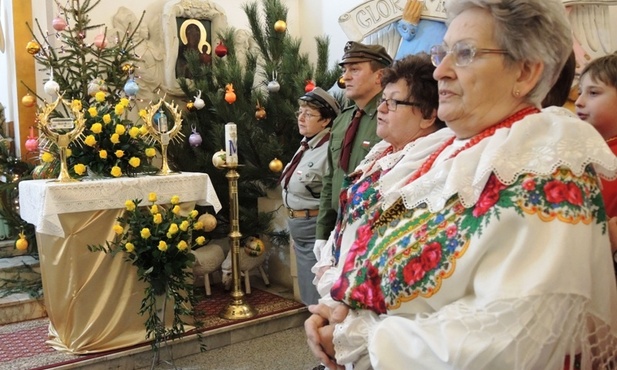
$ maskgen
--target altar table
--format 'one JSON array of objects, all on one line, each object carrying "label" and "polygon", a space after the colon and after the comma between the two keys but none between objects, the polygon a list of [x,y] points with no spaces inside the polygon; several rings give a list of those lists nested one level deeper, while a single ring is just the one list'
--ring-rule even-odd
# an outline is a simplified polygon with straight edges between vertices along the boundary
[{"label": "altar table", "polygon": [[199,173],[183,173],[164,176],[148,176],[75,182],[59,182],[47,180],[20,181],[19,188],[20,211],[22,219],[35,225],[45,305],[50,322],[48,344],[58,350],[75,354],[95,353],[112,350],[145,342],[145,317],[138,315],[146,284],[138,280],[136,268],[126,261],[121,253],[113,257],[102,252],[90,252],[86,246],[103,244],[115,236],[112,227],[125,209],[125,200],[143,199],[142,205],[148,205],[148,193],[156,192],[159,204],[168,203],[173,195],[178,195],[184,208],[191,207],[195,204],[213,207],[216,212],[222,207],[207,174]]}]

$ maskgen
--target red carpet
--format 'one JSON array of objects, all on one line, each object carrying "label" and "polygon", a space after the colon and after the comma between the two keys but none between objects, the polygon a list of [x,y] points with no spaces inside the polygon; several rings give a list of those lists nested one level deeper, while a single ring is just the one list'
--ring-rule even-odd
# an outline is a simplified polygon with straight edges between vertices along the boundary
[{"label": "red carpet", "polygon": [[[23,369],[42,370],[96,358],[129,349],[86,355],[73,355],[59,352],[44,344],[47,338],[49,321],[45,318],[1,326],[0,328],[0,369]],[[245,296],[245,301],[257,311],[256,316],[250,319],[242,320],[226,320],[218,316],[225,306],[231,302],[231,298],[228,292],[217,286],[213,286],[212,296],[207,297],[201,293],[200,302],[196,307],[196,312],[202,312],[201,316],[204,323],[204,333],[210,330],[236,324],[240,322],[249,321],[304,307],[304,305],[296,301],[283,298],[274,294],[253,288],[251,294]],[[146,343],[135,347],[150,345]]]}]

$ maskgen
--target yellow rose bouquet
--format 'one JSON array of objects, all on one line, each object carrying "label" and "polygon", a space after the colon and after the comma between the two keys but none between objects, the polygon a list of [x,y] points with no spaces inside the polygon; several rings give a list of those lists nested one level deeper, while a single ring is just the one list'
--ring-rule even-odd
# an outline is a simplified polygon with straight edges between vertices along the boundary
[{"label": "yellow rose bouquet", "polygon": [[[126,118],[126,111],[129,106],[129,99],[123,98],[115,105],[106,102],[107,97],[105,92],[100,91],[95,94],[93,103],[85,110],[86,126],[81,140],[71,143],[70,147],[72,154],[68,159],[68,165],[71,171],[79,176],[86,175],[88,168],[91,173],[105,177],[117,177],[144,172],[157,171],[157,169],[150,166],[146,152],[151,152],[154,148],[149,148],[143,140],[143,136],[147,131],[145,126],[137,124]],[[81,101],[77,100],[72,103],[81,105]]]},{"label": "yellow rose bouquet", "polygon": [[[185,332],[182,316],[193,316],[190,308],[194,302],[192,279],[192,268],[195,258],[191,251],[193,246],[206,244],[203,235],[193,239],[193,231],[202,229],[203,225],[197,219],[198,212],[194,209],[186,215],[182,215],[179,197],[174,196],[164,202],[168,205],[157,204],[158,199],[156,193],[150,193],[148,199],[150,206],[141,206],[141,200],[127,200],[125,204],[126,212],[117,221],[113,228],[116,235],[115,240],[107,242],[105,246],[87,246],[92,251],[102,251],[112,255],[123,254],[126,260],[136,267],[139,280],[146,281],[147,285],[139,314],[147,315],[146,328],[147,339],[154,336],[154,344],[164,339],[173,338]],[[157,300],[163,297],[173,303],[174,318],[171,328],[167,329],[156,312]]]}]

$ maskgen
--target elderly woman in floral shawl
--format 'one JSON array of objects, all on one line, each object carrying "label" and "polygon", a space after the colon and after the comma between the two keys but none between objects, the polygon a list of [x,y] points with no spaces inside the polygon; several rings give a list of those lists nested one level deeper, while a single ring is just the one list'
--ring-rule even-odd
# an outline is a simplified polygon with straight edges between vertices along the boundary
[{"label": "elderly woman in floral shawl", "polygon": [[[453,135],[420,161],[412,155],[401,158],[410,171],[402,177],[392,171],[381,176],[380,182],[401,184],[385,188],[380,211],[373,214],[366,227],[358,227],[347,255],[337,261],[342,270],[330,293],[338,304],[310,306],[311,316],[305,323],[309,345],[316,356],[331,370],[342,364],[355,369],[617,369],[617,290],[613,276],[605,210],[597,175],[614,179],[617,160],[596,130],[563,108],[552,108],[540,111],[538,107],[558,75],[571,50],[572,39],[564,8],[560,0],[453,0],[446,3],[449,27],[442,44],[432,48],[431,55],[439,88],[439,115]],[[415,144],[417,152],[432,148],[431,135]]]}]

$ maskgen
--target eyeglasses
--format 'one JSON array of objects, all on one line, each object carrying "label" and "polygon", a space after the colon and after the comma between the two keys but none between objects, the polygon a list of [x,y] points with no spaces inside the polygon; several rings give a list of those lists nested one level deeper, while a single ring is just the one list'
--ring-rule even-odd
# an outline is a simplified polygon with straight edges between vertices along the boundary
[{"label": "eyeglasses", "polygon": [[474,58],[478,55],[485,54],[508,54],[508,51],[501,49],[494,49],[478,48],[466,42],[456,42],[449,51],[446,45],[435,45],[431,47],[430,52],[432,64],[436,67],[439,66],[447,55],[451,54],[454,59],[455,65],[460,67],[468,65],[473,62]]},{"label": "eyeglasses", "polygon": [[380,105],[385,102],[388,109],[388,110],[393,112],[397,110],[397,106],[399,105],[412,106],[420,107],[420,104],[413,102],[404,101],[393,99],[387,99],[381,98],[378,103],[378,105]]},{"label": "eyeglasses", "polygon": [[308,120],[312,119],[314,117],[319,118],[322,116],[313,114],[306,112],[300,111],[296,111],[295,114],[296,118],[301,118],[299,117],[303,116]]}]

